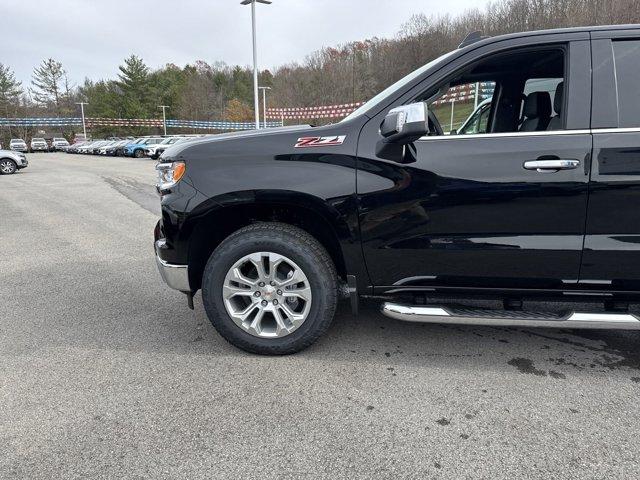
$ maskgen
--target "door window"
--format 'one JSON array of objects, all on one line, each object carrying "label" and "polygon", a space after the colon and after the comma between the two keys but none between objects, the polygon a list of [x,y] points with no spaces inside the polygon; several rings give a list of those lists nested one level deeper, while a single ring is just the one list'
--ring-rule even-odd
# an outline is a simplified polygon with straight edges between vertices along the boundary
[{"label": "door window", "polygon": [[550,49],[522,50],[497,54],[465,68],[436,89],[431,90],[424,95],[428,102],[432,130],[431,135],[453,134],[458,135],[557,130],[564,129],[565,48],[555,47]]},{"label": "door window", "polygon": [[617,41],[613,42],[613,49],[617,87],[618,111],[618,123],[619,127],[627,128],[632,127],[640,127],[640,89],[637,82],[640,78],[640,40],[634,40],[632,41]]}]

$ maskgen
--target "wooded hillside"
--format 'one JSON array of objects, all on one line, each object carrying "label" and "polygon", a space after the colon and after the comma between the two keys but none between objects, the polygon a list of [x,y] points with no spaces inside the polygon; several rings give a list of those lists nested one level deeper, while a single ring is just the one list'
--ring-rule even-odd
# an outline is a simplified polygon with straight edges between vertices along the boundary
[{"label": "wooded hillside", "polygon": [[[260,73],[260,85],[273,87],[269,94],[269,106],[292,107],[348,103],[366,100],[406,74],[439,55],[456,47],[469,32],[479,30],[486,35],[569,26],[611,24],[640,23],[640,0],[500,0],[481,10],[470,10],[459,16],[429,16],[418,14],[408,19],[394,38],[374,38],[326,48],[312,53],[303,60]],[[47,59],[34,69],[33,82],[28,86],[16,81],[9,66],[0,65],[0,116],[14,117],[35,116],[78,116],[76,101],[88,101],[87,115],[92,117],[157,118],[162,115],[156,105],[170,105],[169,117],[182,119],[252,121],[252,76],[249,67],[230,66],[220,62],[212,64],[200,61],[181,67],[170,63],[156,70],[150,69],[141,58],[131,55],[115,70],[113,79],[87,79],[80,85],[70,85],[64,67],[53,59]],[[120,133],[110,128],[108,133]]]}]

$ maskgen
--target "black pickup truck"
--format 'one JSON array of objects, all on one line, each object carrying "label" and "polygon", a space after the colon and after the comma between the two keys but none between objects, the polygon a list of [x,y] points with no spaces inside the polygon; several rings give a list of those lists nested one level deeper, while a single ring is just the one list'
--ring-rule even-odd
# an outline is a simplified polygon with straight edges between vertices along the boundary
[{"label": "black pickup truck", "polygon": [[[155,229],[155,251],[161,274],[168,285],[187,294],[191,308],[193,294],[201,289],[205,311],[218,332],[239,348],[263,354],[287,354],[306,348],[329,328],[339,298],[350,298],[354,313],[362,296],[380,299],[383,315],[404,321],[535,327],[640,329],[640,25],[538,31],[487,38],[473,33],[454,51],[436,59],[386,89],[338,123],[322,127],[296,126],[223,135],[188,142],[167,149],[157,165],[163,217]],[[473,128],[460,133],[451,128],[449,101],[459,92],[471,92],[474,85],[490,85],[490,104]]]}]

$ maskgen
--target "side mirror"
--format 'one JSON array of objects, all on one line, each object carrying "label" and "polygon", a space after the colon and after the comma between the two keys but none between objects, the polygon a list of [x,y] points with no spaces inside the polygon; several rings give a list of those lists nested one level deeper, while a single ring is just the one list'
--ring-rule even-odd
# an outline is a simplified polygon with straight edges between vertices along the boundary
[{"label": "side mirror", "polygon": [[376,153],[379,157],[401,162],[403,161],[404,153],[404,146],[417,140],[428,133],[428,110],[425,102],[420,102],[394,108],[388,112],[380,127],[380,133],[383,138],[376,144]]},{"label": "side mirror", "polygon": [[382,124],[380,129],[380,133],[387,143],[408,144],[420,138],[428,133],[428,112],[426,103],[421,102],[398,107],[389,111]]}]

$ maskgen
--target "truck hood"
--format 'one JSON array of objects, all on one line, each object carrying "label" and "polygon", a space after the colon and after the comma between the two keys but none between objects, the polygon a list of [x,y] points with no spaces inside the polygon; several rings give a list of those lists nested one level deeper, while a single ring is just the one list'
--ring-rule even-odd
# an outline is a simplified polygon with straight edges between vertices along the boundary
[{"label": "truck hood", "polygon": [[287,126],[254,130],[248,130],[236,132],[213,135],[183,142],[176,145],[171,145],[163,152],[163,157],[177,157],[185,150],[195,145],[207,144],[242,138],[263,137],[285,133],[305,132],[316,128],[310,125],[296,125],[294,126]]}]

